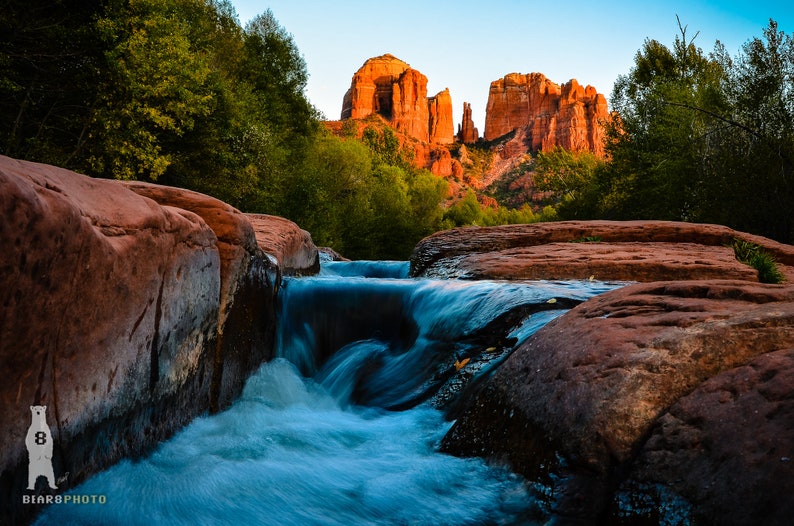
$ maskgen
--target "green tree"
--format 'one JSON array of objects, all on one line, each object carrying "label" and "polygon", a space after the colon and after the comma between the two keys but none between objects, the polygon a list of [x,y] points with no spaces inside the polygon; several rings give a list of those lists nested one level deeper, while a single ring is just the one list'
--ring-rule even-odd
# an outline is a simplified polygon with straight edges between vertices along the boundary
[{"label": "green tree", "polygon": [[558,147],[546,152],[538,152],[534,165],[534,182],[539,190],[552,192],[554,196],[556,207],[561,215],[568,218],[585,218],[594,214],[595,202],[597,195],[594,191],[596,172],[603,165],[603,161],[591,152],[572,152]]},{"label": "green tree", "polygon": [[214,97],[206,82],[212,70],[205,54],[193,44],[199,40],[195,25],[189,24],[182,14],[188,9],[202,9],[206,4],[200,0],[131,0],[117,10],[113,10],[97,24],[109,47],[106,53],[107,77],[101,89],[91,128],[92,150],[89,162],[93,172],[101,176],[128,179],[157,180],[173,162],[175,153],[173,147],[183,135],[194,127],[197,119],[208,116],[213,110]]},{"label": "green tree", "polygon": [[655,41],[647,41],[635,59],[635,68],[617,81],[612,102],[618,115],[609,128],[606,148],[609,158],[607,165],[596,171],[591,194],[599,196],[595,215],[613,218],[656,218],[720,223],[788,242],[792,240],[794,221],[792,209],[792,159],[794,155],[794,45],[791,37],[779,31],[772,20],[762,39],[754,38],[746,44],[734,60],[719,42],[708,57],[687,38],[686,28],[679,25],[681,33],[671,50]]},{"label": "green tree", "polygon": [[87,131],[99,82],[99,73],[103,63],[102,48],[94,27],[94,20],[101,13],[102,3],[71,0],[55,2],[44,0],[6,0],[0,10],[0,154],[47,163],[80,170],[82,149],[88,139]]},{"label": "green tree", "polygon": [[722,104],[719,87],[724,75],[719,64],[694,45],[694,38],[687,37],[687,28],[679,25],[680,33],[671,49],[654,40],[648,40],[635,58],[635,66],[629,74],[618,79],[612,97],[612,105],[619,117],[608,126],[607,155],[611,162],[599,171],[596,186],[601,197],[597,207],[599,214],[611,218],[649,218],[679,220],[697,220],[701,214],[699,198],[703,191],[699,165],[707,147],[712,118],[706,113],[690,111],[689,107],[695,106],[718,112]]}]

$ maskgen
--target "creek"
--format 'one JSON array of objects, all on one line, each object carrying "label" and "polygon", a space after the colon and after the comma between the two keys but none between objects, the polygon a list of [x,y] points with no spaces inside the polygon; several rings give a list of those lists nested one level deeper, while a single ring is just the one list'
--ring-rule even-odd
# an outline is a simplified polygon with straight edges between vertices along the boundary
[{"label": "creek", "polygon": [[406,262],[325,262],[318,277],[286,278],[281,289],[276,356],[249,379],[240,398],[225,412],[197,419],[141,461],[123,461],[69,492],[76,495],[104,495],[105,504],[53,505],[44,511],[36,524],[78,525],[313,524],[543,524],[547,518],[541,492],[504,467],[490,465],[478,458],[462,459],[439,453],[438,444],[451,425],[457,404],[496,369],[517,345],[541,327],[580,302],[621,284],[585,281],[561,282],[513,282],[410,279]]}]

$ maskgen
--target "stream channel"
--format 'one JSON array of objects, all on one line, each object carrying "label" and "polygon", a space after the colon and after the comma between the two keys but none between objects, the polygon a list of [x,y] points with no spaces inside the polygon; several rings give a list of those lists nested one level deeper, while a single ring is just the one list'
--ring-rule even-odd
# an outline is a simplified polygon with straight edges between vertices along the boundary
[{"label": "stream channel", "polygon": [[71,525],[210,525],[271,524],[279,525],[440,524],[543,524],[547,519],[542,488],[534,487],[504,467],[491,465],[478,458],[460,459],[438,452],[438,444],[451,425],[458,403],[486,379],[522,340],[578,303],[623,284],[593,281],[535,282],[468,281],[408,278],[408,262],[324,262],[319,276],[284,279],[281,291],[276,357],[250,377],[239,400],[221,414],[199,417],[141,461],[122,461],[70,491],[78,495],[104,495],[105,504],[52,506],[44,511],[36,524]]}]

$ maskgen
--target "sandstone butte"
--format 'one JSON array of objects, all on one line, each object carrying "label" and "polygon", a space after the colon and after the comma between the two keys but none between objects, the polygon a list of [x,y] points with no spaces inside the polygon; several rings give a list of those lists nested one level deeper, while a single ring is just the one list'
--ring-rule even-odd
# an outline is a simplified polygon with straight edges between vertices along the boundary
[{"label": "sandstone butte", "polygon": [[609,117],[606,99],[591,86],[582,87],[575,78],[560,86],[539,73],[522,74],[512,73],[491,83],[487,104],[484,137],[488,142],[518,129],[526,129],[527,143],[531,151],[547,150],[557,146],[573,151],[591,151],[603,157],[603,131],[602,122]]},{"label": "sandstone butte", "polygon": [[[22,496],[27,482],[27,454],[23,440],[30,420],[29,405],[48,405],[48,421],[60,449],[54,460],[56,473],[70,475],[59,487],[66,490],[124,457],[138,457],[203,412],[223,409],[241,392],[245,379],[272,354],[275,323],[274,303],[281,274],[311,272],[318,267],[318,252],[307,233],[289,221],[268,216],[246,216],[223,202],[195,192],[143,183],[94,179],[59,168],[0,157],[0,349],[4,380],[0,385],[0,494]],[[10,509],[0,509],[0,524],[26,522],[37,509],[14,500]]]},{"label": "sandstone butte", "polygon": [[[484,140],[489,141],[502,140],[493,153],[491,167],[482,179],[467,181],[478,187],[486,186],[512,169],[529,153],[560,147],[574,151],[591,151],[603,157],[604,122],[609,116],[606,99],[591,86],[582,87],[575,78],[560,86],[539,73],[522,74],[512,73],[491,83],[486,111]],[[341,117],[343,121],[377,118],[397,131],[403,146],[413,150],[414,164],[440,176],[450,178],[450,192],[454,195],[465,175],[465,154],[459,159],[452,157],[449,148],[450,143],[470,144],[479,141],[479,132],[474,126],[471,104],[464,101],[461,121],[455,135],[452,114],[452,101],[448,88],[433,97],[427,97],[427,77],[392,55],[387,54],[367,60],[353,76],[350,88],[344,96]],[[328,122],[327,126],[338,133],[341,129],[341,122]],[[359,134],[366,126],[359,123]]]},{"label": "sandstone butte", "polygon": [[364,119],[371,116],[378,116],[403,136],[412,140],[408,145],[414,150],[414,163],[441,176],[460,176],[463,168],[452,157],[446,146],[454,141],[454,126],[452,114],[452,100],[448,88],[432,97],[427,96],[427,77],[403,61],[389,54],[380,56],[368,59],[353,76],[350,89],[344,95],[341,119]]},{"label": "sandstone butte", "polygon": [[374,114],[380,115],[398,131],[420,141],[439,144],[448,144],[454,141],[454,129],[451,98],[448,88],[429,99],[427,93],[427,77],[390,53],[381,56],[368,59],[354,75],[351,82],[351,86],[344,96],[341,119],[362,119]]},{"label": "sandstone butte", "polygon": [[[460,456],[481,456],[507,465],[534,483],[559,522],[583,524],[653,524],[788,525],[794,513],[794,274],[794,247],[720,226],[648,221],[594,221],[461,229],[438,233],[420,242],[412,257],[412,275],[512,279],[596,279],[638,281],[589,300],[562,314],[518,346],[494,374],[450,415],[458,419],[442,441],[441,450]],[[756,271],[736,261],[727,245],[735,238],[755,243],[776,257],[787,282],[779,285],[759,284]]]}]

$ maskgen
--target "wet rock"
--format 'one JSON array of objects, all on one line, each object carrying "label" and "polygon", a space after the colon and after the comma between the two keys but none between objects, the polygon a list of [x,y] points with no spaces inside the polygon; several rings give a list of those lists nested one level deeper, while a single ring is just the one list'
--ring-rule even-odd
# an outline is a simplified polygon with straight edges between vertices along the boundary
[{"label": "wet rock", "polygon": [[[5,423],[0,435],[0,492],[14,500],[4,507],[0,522],[25,521],[36,509],[20,505],[27,481],[26,429],[30,423],[30,405],[45,405],[55,447],[52,461],[61,492],[122,458],[141,455],[201,413],[224,408],[239,394],[246,378],[271,354],[273,348],[275,283],[281,269],[259,248],[253,228],[245,215],[218,200],[193,192],[143,183],[93,179],[55,167],[0,157],[0,356],[5,379],[0,386],[0,418]],[[291,240],[275,241],[271,254],[284,247],[284,261],[290,261]]]},{"label": "wet rock", "polygon": [[461,228],[440,232],[426,238],[417,245],[411,257],[411,275],[422,277],[456,277],[472,279],[492,278],[505,279],[584,279],[644,281],[707,279],[742,279],[757,281],[757,271],[737,261],[728,245],[735,239],[740,239],[760,246],[776,258],[784,275],[794,281],[794,247],[716,225],[658,221],[564,221],[558,222],[478,228]]},{"label": "wet rock", "polygon": [[[794,348],[794,287],[717,280],[713,281],[661,282],[632,285],[591,299],[548,324],[515,351],[473,399],[442,442],[442,450],[458,455],[478,455],[506,463],[535,483],[546,487],[552,511],[559,518],[595,522],[602,521],[616,495],[629,502],[642,493],[633,482],[671,487],[693,517],[726,518],[731,512],[724,502],[730,498],[748,510],[762,510],[770,498],[758,489],[758,481],[773,475],[784,492],[794,484],[794,472],[785,461],[794,442],[788,377],[792,375],[790,351],[778,356],[779,351]],[[716,477],[730,473],[732,477],[713,487]],[[746,447],[756,428],[758,445]],[[782,524],[777,514],[769,512],[771,522]],[[735,403],[735,410],[720,403]]]},{"label": "wet rock", "polygon": [[293,222],[281,217],[263,214],[245,214],[252,225],[259,245],[265,252],[272,255],[277,261],[285,275],[312,275],[319,272],[320,260],[319,250],[312,241],[310,233],[300,228]]}]

